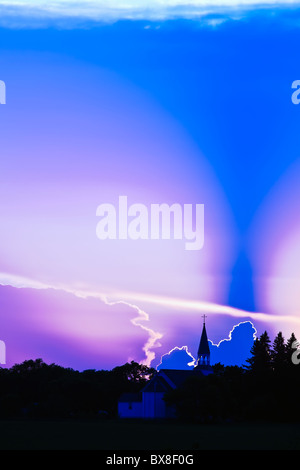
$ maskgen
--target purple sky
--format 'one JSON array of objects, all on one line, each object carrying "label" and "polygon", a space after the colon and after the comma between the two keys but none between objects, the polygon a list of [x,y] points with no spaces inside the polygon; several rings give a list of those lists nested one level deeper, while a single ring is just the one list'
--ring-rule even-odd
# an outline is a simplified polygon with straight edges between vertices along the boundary
[{"label": "purple sky", "polygon": [[[299,186],[299,110],[290,101],[290,85],[296,78],[292,54],[281,59],[289,62],[278,67],[278,57],[272,56],[268,33],[251,42],[256,20],[243,30],[233,21],[197,28],[193,22],[176,23],[167,20],[149,25],[135,21],[80,29],[69,27],[36,29],[0,28],[3,39],[0,54],[0,76],[7,84],[7,104],[0,107],[1,150],[0,163],[0,320],[0,339],[6,342],[7,366],[35,357],[73,368],[111,368],[133,359],[157,366],[162,356],[174,348],[185,346],[195,356],[201,334],[203,313],[208,314],[207,327],[209,339],[218,344],[240,322],[252,320],[259,335],[266,328],[272,338],[280,329],[286,338],[293,332],[300,337],[299,300],[300,259]],[[186,251],[182,240],[99,240],[96,236],[96,208],[103,203],[117,204],[120,195],[126,195],[129,203],[205,204],[205,242],[202,251]],[[242,99],[244,79],[247,85],[248,109]],[[249,269],[235,270],[241,255]],[[283,37],[271,28],[275,44]],[[275,75],[274,90],[265,91]],[[221,75],[223,88],[218,90]],[[272,102],[276,94],[278,105]]]}]

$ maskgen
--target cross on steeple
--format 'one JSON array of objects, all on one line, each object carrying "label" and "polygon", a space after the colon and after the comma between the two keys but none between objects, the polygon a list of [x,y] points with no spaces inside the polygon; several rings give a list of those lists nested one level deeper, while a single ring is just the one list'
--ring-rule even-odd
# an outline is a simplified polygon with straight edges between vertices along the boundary
[{"label": "cross on steeple", "polygon": [[202,315],[203,321],[203,326],[199,347],[197,357],[197,365],[198,367],[209,366],[210,364],[210,351],[207,336],[205,324],[205,319],[208,317],[204,314]]}]

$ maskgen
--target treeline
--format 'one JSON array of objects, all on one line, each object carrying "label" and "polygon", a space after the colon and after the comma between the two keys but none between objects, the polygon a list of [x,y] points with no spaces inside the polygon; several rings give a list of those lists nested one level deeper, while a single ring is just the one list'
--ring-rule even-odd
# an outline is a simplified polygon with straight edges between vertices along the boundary
[{"label": "treeline", "polygon": [[117,416],[117,404],[119,396],[123,393],[139,391],[150,377],[155,373],[155,369],[133,362],[117,367],[110,371],[104,370],[86,370],[81,372],[54,364],[47,365],[41,358],[35,360],[27,360],[8,369],[0,368],[0,419],[9,418],[64,418],[79,417],[103,418]]},{"label": "treeline", "polygon": [[293,333],[286,343],[282,333],[278,333],[272,344],[267,331],[255,340],[250,351],[250,356],[243,367],[233,366],[225,366],[219,363],[213,366],[214,373],[205,377],[191,377],[179,388],[169,393],[165,398],[168,404],[176,407],[178,419],[201,422],[246,421],[256,420],[281,421],[298,421],[300,417],[300,405],[297,394],[300,384],[300,365],[293,358],[297,358],[296,339]]},{"label": "treeline", "polygon": [[[293,363],[292,356],[297,358],[296,339],[293,333],[286,343],[281,333],[277,335],[272,344],[266,331],[254,341],[249,357],[243,367],[233,366],[225,366],[220,363],[213,365],[213,374],[201,377],[197,376],[190,377],[181,387],[165,395],[166,402],[175,408],[178,419],[196,422],[215,422],[253,420],[300,421],[300,406],[297,393],[300,385],[300,364]],[[54,364],[47,365],[41,358],[17,364],[9,369],[0,368],[0,419],[15,418],[75,418],[88,417],[100,419],[116,417],[118,400],[122,393],[133,393],[141,390],[157,370],[133,361],[110,370],[86,370],[81,372]]]}]

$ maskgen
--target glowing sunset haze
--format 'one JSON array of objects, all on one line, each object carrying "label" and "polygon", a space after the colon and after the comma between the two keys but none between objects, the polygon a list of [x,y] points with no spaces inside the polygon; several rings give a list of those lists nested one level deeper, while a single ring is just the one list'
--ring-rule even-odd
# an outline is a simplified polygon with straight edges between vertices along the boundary
[{"label": "glowing sunset haze", "polygon": [[[0,105],[0,221],[0,338],[6,345],[6,366],[29,359],[38,358],[76,369],[109,369],[133,360],[157,367],[170,352],[181,350],[188,361],[196,356],[202,325],[202,314],[206,313],[208,338],[219,362],[217,344],[224,349],[234,340],[236,356],[227,360],[240,364],[239,345],[267,329],[271,337],[281,330],[286,340],[292,332],[300,337],[300,225],[299,212],[300,190],[300,107],[292,102],[292,83],[300,77],[295,58],[297,51],[299,11],[291,3],[284,5],[274,2],[162,2],[129,2],[126,9],[116,0],[109,8],[102,2],[55,2],[52,11],[44,4],[8,1],[0,7],[0,78],[5,84],[5,102]],[[144,230],[144,236],[106,237],[99,230],[99,206],[105,203],[117,208],[122,195],[130,206],[137,204],[136,210],[164,204],[193,210],[203,208],[204,225],[194,215],[190,226],[174,224],[176,237],[149,236],[136,220],[134,230]]]}]

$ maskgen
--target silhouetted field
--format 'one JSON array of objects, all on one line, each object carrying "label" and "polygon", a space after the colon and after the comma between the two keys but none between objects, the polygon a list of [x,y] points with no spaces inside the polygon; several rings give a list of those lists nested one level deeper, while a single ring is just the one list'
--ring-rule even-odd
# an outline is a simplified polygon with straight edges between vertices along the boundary
[{"label": "silhouetted field", "polygon": [[0,450],[42,449],[47,450],[72,450],[76,449],[111,450],[177,450],[246,449],[285,450],[300,449],[300,428],[298,423],[270,423],[215,424],[211,425],[137,421],[115,420],[100,421],[92,420],[66,420],[48,421],[6,420],[0,422]]}]

